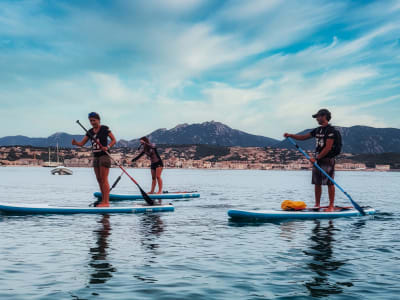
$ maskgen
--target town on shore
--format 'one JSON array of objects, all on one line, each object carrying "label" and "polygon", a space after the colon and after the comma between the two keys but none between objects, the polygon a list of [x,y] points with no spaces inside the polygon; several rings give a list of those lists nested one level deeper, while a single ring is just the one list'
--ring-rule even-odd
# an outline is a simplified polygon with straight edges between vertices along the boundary
[{"label": "town on shore", "polygon": [[[230,147],[206,145],[159,145],[158,148],[166,168],[188,168],[211,169],[229,169],[276,170],[309,170],[312,166],[304,156],[296,150],[267,147]],[[50,148],[23,146],[1,146],[0,151],[0,166],[42,166],[53,167],[59,165],[63,165],[67,167],[92,167],[92,153],[90,148],[62,148],[57,151],[54,147]],[[336,170],[390,171],[394,168],[389,164],[378,164],[370,165],[352,159],[353,154],[342,153],[337,159]],[[149,168],[149,161],[145,159],[140,160],[132,164],[130,160],[138,154],[135,148],[116,148],[111,151],[112,158],[125,166],[133,166],[137,168]],[[307,154],[312,155],[311,150]]]}]

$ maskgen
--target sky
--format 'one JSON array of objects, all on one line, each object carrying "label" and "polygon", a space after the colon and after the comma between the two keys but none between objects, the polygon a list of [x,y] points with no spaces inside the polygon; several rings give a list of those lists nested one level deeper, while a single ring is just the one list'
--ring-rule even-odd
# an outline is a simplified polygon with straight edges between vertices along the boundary
[{"label": "sky", "polygon": [[159,128],[172,128],[181,123],[199,123],[213,120],[250,133],[281,139],[283,132],[296,132],[317,126],[311,115],[321,108],[328,108],[332,113],[332,124],[340,126],[364,125],[378,127],[400,127],[400,0],[370,1],[255,0],[239,1],[175,0],[114,0],[110,1],[46,0],[1,0],[0,8],[0,136],[23,135],[34,137],[46,137],[56,132],[81,133],[75,121],[79,119],[88,125],[87,114],[93,110],[101,114],[103,123],[110,127],[118,139],[132,139],[149,133]]}]

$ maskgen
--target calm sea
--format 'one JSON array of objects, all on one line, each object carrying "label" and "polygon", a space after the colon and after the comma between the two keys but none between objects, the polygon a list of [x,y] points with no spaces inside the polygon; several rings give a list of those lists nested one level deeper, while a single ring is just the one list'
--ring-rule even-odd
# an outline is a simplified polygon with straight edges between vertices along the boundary
[{"label": "calm sea", "polygon": [[[228,220],[227,211],[232,208],[256,209],[278,208],[284,199],[301,200],[313,205],[313,191],[310,182],[310,172],[303,171],[175,170],[164,170],[165,191],[196,190],[201,193],[201,198],[185,201],[174,201],[175,212],[139,215],[72,215],[22,216],[0,216],[0,299],[268,299],[400,299],[400,173],[338,172],[337,179],[359,204],[376,207],[377,216],[315,221],[298,221],[256,224],[239,224]],[[0,202],[27,203],[47,203],[57,205],[88,205],[97,186],[91,169],[75,168],[73,176],[52,176],[48,168],[0,168]],[[137,193],[136,186],[124,176],[114,192],[124,194]],[[130,173],[148,190],[150,185],[150,171],[130,169]],[[348,205],[348,200],[338,192],[337,204]],[[120,174],[119,169],[111,169],[111,182]],[[327,203],[325,190],[323,201]]]}]

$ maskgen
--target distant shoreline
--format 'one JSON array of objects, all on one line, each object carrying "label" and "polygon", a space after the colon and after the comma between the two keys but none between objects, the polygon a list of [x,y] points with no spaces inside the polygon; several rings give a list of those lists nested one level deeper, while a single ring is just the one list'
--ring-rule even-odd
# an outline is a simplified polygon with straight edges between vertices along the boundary
[{"label": "distant shoreline", "polygon": [[[220,147],[200,145],[185,145],[181,146],[160,146],[158,149],[165,168],[178,169],[242,169],[247,170],[251,169],[262,170],[309,170],[313,167],[308,160],[299,152],[293,149],[280,149],[268,147]],[[41,166],[54,167],[61,164],[67,167],[92,167],[92,152],[89,148],[61,149],[52,152],[44,148],[38,148],[17,146],[15,147],[0,147],[0,166]],[[356,155],[348,153],[342,153],[336,159],[336,170],[371,171],[388,171],[400,169],[400,153],[389,153],[376,156],[364,155]],[[139,153],[136,149],[122,148],[115,148],[110,152],[113,159],[123,165],[130,167],[132,159]],[[135,162],[134,168],[148,168],[150,164],[146,158]],[[308,155],[313,156],[313,151],[307,151]]]},{"label": "distant shoreline", "polygon": [[[247,169],[231,168],[182,168],[164,167],[164,170],[220,170],[243,171],[306,171],[311,172],[311,169],[290,169],[286,168],[278,169],[279,168],[271,169],[257,169],[251,168]],[[335,170],[335,172],[400,172],[400,169],[381,170],[377,169],[368,168],[366,169],[343,169]],[[45,167],[38,165],[0,165],[0,168],[44,168],[51,169],[51,167]],[[124,168],[129,169],[150,169],[150,167],[138,167],[124,166]],[[92,169],[92,166],[68,166],[68,168],[79,168]],[[118,166],[112,166],[111,169],[118,169]]]}]

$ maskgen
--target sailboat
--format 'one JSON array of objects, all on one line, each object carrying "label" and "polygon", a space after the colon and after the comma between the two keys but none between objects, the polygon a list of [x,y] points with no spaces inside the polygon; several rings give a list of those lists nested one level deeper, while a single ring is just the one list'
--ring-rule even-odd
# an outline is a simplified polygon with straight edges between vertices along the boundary
[{"label": "sailboat", "polygon": [[54,175],[72,175],[73,173],[74,172],[70,169],[61,165],[60,165],[59,161],[58,146],[58,141],[57,143],[57,167],[51,170],[51,174]]},{"label": "sailboat", "polygon": [[52,168],[59,166],[59,163],[55,162],[52,162],[51,159],[51,151],[49,146],[48,151],[48,153],[49,157],[48,162],[44,162],[42,166],[45,167],[54,167]]}]

